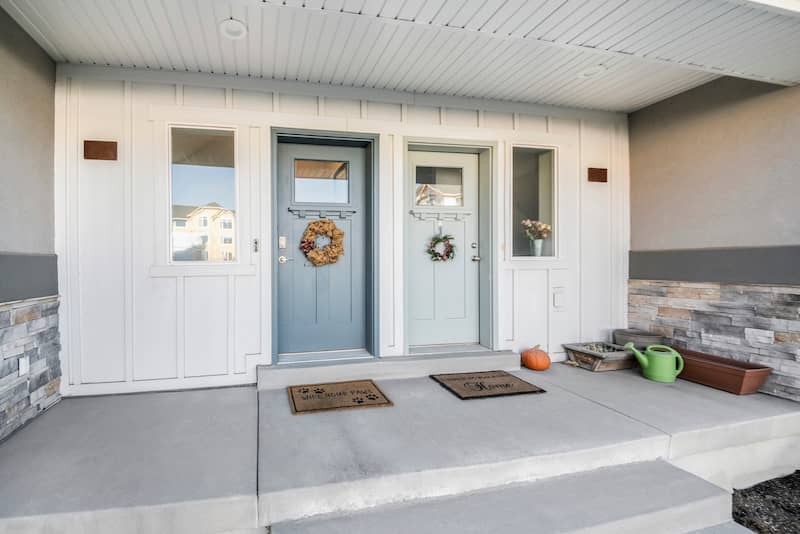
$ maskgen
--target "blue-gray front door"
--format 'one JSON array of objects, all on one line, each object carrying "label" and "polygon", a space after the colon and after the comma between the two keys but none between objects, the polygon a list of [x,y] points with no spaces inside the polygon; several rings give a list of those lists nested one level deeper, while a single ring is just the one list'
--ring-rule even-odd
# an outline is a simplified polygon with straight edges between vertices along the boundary
[{"label": "blue-gray front door", "polygon": [[[366,149],[357,147],[285,143],[278,143],[277,221],[277,248],[274,252],[277,274],[278,354],[361,349],[366,347],[366,225],[368,218],[366,184]],[[310,262],[300,248],[301,238],[308,224],[321,218],[331,219],[344,233],[344,254],[333,264],[316,266]],[[328,238],[318,238],[316,244],[321,247],[328,244]]]}]

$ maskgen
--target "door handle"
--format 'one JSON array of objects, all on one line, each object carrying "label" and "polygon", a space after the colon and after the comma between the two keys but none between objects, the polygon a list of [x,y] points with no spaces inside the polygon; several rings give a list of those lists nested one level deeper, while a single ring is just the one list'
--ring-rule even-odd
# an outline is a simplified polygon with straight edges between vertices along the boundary
[{"label": "door handle", "polygon": [[289,261],[294,261],[294,258],[288,258],[285,256],[282,255],[278,257],[278,263],[283,264],[287,263]]},{"label": "door handle", "polygon": [[480,262],[481,260],[480,256],[476,255],[474,255],[471,257],[471,261],[476,262]]}]

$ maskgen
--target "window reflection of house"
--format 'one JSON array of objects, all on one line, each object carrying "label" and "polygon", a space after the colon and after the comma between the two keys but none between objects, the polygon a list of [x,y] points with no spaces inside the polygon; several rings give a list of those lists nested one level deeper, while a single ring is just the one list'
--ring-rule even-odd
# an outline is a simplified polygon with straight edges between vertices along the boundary
[{"label": "window reflection of house", "polygon": [[174,261],[234,261],[236,257],[235,242],[235,212],[225,208],[216,203],[212,203],[202,206],[173,205],[172,214],[173,238],[172,243]]},{"label": "window reflection of house", "polygon": [[436,167],[418,166],[416,170],[416,180],[415,203],[419,206],[433,206],[454,207],[463,206],[463,172],[461,168]]}]

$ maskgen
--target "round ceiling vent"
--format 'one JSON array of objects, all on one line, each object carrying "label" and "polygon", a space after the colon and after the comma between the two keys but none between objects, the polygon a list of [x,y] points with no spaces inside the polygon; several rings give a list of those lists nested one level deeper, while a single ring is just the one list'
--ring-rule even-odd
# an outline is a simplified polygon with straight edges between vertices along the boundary
[{"label": "round ceiling vent", "polygon": [[247,34],[247,27],[243,21],[231,18],[222,21],[219,26],[220,33],[224,37],[231,40],[239,40],[244,38]]}]

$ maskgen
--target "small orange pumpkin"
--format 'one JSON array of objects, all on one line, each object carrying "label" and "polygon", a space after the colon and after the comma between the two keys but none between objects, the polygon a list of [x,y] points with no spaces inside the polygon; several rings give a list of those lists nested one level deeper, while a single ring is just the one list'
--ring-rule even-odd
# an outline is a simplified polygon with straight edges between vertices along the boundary
[{"label": "small orange pumpkin", "polygon": [[541,371],[547,370],[550,366],[551,362],[549,355],[543,350],[539,349],[539,345],[522,352],[522,365],[532,370]]}]

